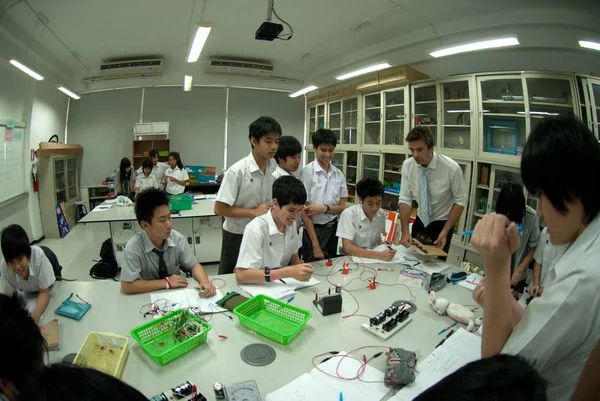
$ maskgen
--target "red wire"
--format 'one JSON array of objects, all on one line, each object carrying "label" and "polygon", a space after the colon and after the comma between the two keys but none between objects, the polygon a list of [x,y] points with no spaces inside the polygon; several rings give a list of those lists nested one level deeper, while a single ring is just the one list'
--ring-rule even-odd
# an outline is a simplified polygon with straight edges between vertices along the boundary
[{"label": "red wire", "polygon": [[[328,376],[348,381],[358,380],[367,383],[382,383],[383,381],[370,381],[362,380],[361,378],[365,373],[368,362],[372,360],[375,357],[366,358],[366,354],[363,354],[363,359],[361,360],[350,354],[361,350],[374,348],[379,349],[385,349],[388,353],[391,349],[391,347],[376,345],[378,346],[363,346],[355,349],[344,355],[333,355],[329,357],[330,359],[337,358],[341,358],[337,365],[335,375],[329,373],[324,371],[315,363],[315,359],[326,355],[330,355],[330,352],[323,353],[315,356],[312,359],[313,366],[322,373]],[[360,364],[359,368],[357,369],[356,376],[348,377],[341,376],[339,372],[340,365],[345,358],[351,358],[359,362]]]}]

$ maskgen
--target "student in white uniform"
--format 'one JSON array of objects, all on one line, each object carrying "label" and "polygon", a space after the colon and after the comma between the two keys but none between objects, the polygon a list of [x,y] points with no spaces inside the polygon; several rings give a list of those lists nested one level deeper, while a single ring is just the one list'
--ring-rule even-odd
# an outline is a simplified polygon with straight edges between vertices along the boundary
[{"label": "student in white uniform", "polygon": [[1,237],[1,248],[4,259],[0,263],[0,273],[4,295],[12,295],[19,291],[30,294],[38,294],[36,304],[31,313],[32,319],[37,323],[49,304],[51,289],[56,280],[52,265],[42,249],[37,246],[31,246],[26,232],[21,226],[14,224],[3,229]]},{"label": "student in white uniform", "polygon": [[291,176],[283,176],[274,181],[272,192],[273,196],[273,205],[270,211],[250,222],[245,229],[235,272],[238,283],[261,283],[274,281],[287,278],[293,278],[299,281],[309,281],[314,270],[310,264],[303,263],[298,254],[298,250],[302,244],[296,229],[296,221],[305,206],[307,195],[302,182]]},{"label": "student in white uniform", "polygon": [[385,225],[386,219],[384,211],[381,208],[384,192],[384,186],[379,180],[372,178],[365,178],[358,182],[356,186],[356,191],[360,204],[348,208],[342,212],[336,235],[342,239],[343,250],[345,254],[365,258],[379,259],[386,261],[392,260],[396,251],[390,248],[383,251],[373,251],[372,249],[381,243],[381,236],[385,231]]},{"label": "student in white uniform", "polygon": [[163,180],[163,184],[167,193],[171,195],[182,194],[185,190],[186,182],[189,178],[187,171],[181,160],[180,156],[178,152],[170,152],[168,158],[169,164],[169,168],[165,171],[165,175]]},{"label": "student in white uniform", "polygon": [[[155,175],[158,183],[161,184],[163,180],[165,171],[169,168],[169,164],[159,161],[159,152],[156,150],[152,150],[149,152],[149,156],[152,161],[153,167],[151,173],[153,175]],[[142,174],[143,167],[141,167],[136,171],[137,175]]]},{"label": "student in white uniform", "polygon": [[159,183],[156,178],[156,176],[151,174],[152,169],[153,167],[152,160],[148,158],[149,159],[145,159],[142,165],[142,173],[136,177],[134,190],[136,194],[136,200],[139,194],[139,193],[149,188],[159,188]]},{"label": "student in white uniform", "polygon": [[[300,178],[304,184],[307,191],[308,201],[306,213],[312,220],[318,240],[319,247],[327,258],[334,258],[337,254],[338,237],[336,235],[339,215],[344,211],[348,193],[345,176],[340,170],[331,163],[337,143],[337,139],[334,133],[328,129],[319,129],[312,135],[312,142],[316,160],[305,166],[301,173]],[[303,256],[305,261],[309,262],[316,259],[315,255],[316,245],[305,231],[303,237]]]},{"label": "student in white uniform", "polygon": [[553,245],[550,241],[550,237],[548,233],[548,229],[545,227],[541,234],[537,246],[535,250],[534,259],[535,260],[533,270],[532,283],[529,289],[529,296],[541,296],[543,292],[546,277],[549,270],[553,269],[556,263],[567,249],[564,245]]},{"label": "student in white uniform", "polygon": [[22,397],[23,393],[27,388],[31,387],[30,376],[44,365],[44,357],[46,353],[46,342],[39,327],[16,297],[11,297],[0,294],[0,343],[5,344],[0,361],[0,400],[16,401],[21,400],[28,400],[32,398]]},{"label": "student in white uniform", "polygon": [[[296,177],[297,171],[299,167],[301,157],[302,147],[299,141],[294,136],[282,136],[280,139],[277,151],[274,158],[278,165],[276,170],[273,173],[274,180],[282,176],[291,175]],[[304,227],[313,245],[313,251],[314,259],[320,260],[324,258],[324,255],[320,247],[314,228],[312,220],[307,215],[303,209],[301,216]]]},{"label": "student in white uniform", "polygon": [[273,158],[277,150],[278,144],[282,131],[278,122],[272,118],[262,116],[249,125],[249,140],[252,150],[248,156],[232,165],[226,172],[217,195],[214,210],[215,214],[225,217],[222,232],[222,247],[219,268],[219,274],[228,274],[234,272],[245,227],[253,218],[261,216],[268,212],[272,199],[272,186],[274,179],[272,175],[276,168]]},{"label": "student in white uniform", "polygon": [[117,182],[116,186],[118,195],[122,195],[133,199],[134,189],[134,185],[136,177],[135,171],[133,170],[131,162],[128,158],[123,158],[120,163],[118,172],[117,177]]},{"label": "student in white uniform", "polygon": [[[406,247],[411,247],[412,238],[419,234],[426,236],[438,247],[448,252],[456,223],[459,219],[464,209],[467,199],[466,185],[460,166],[452,159],[434,151],[434,138],[428,127],[417,126],[410,131],[406,138],[412,157],[408,159],[402,164],[401,188],[399,203],[402,236],[400,243]],[[412,232],[409,234],[409,220],[414,200],[419,204],[418,215],[412,226]]]},{"label": "student in white uniform", "polygon": [[[476,225],[471,243],[482,256],[486,275],[485,288],[476,288],[473,295],[476,300],[484,303],[484,322],[481,357],[485,358],[501,353],[521,355],[531,361],[548,383],[548,401],[566,401],[570,399],[588,356],[600,338],[600,242],[600,205],[596,183],[600,182],[600,145],[587,126],[573,116],[546,117],[539,122],[529,136],[521,159],[521,172],[524,183],[529,193],[539,195],[539,209],[544,219],[552,244],[569,248],[546,275],[543,297],[534,298],[526,309],[519,305],[508,291],[510,280],[511,254],[519,247],[519,236],[515,225],[502,215],[492,214],[484,216]],[[577,162],[556,162],[564,159],[566,155],[576,155]]]}]

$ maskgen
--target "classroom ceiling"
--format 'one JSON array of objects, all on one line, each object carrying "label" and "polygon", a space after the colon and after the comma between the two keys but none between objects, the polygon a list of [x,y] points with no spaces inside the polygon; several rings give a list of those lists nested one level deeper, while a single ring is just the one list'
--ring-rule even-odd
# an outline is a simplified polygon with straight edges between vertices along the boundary
[{"label": "classroom ceiling", "polygon": [[[544,69],[600,73],[600,53],[578,48],[577,39],[600,40],[600,25],[596,22],[600,11],[600,1],[592,0],[320,0],[275,0],[275,11],[295,29],[291,41],[262,42],[254,40],[255,30],[266,18],[267,0],[72,0],[0,0],[0,10],[6,11],[0,25],[29,50],[28,54],[38,54],[61,75],[71,77],[76,90],[132,85],[131,79],[86,85],[80,84],[83,78],[97,75],[101,60],[117,57],[159,55],[165,62],[163,77],[148,84],[181,84],[185,73],[193,72],[196,84],[225,84],[232,82],[254,86],[294,89],[313,82],[322,87],[335,84],[334,75],[375,62],[387,61],[394,65],[409,64],[433,77],[459,73],[505,69]],[[266,60],[275,66],[274,76],[295,80],[290,82],[252,78],[243,79],[205,73],[208,60],[215,57]],[[493,38],[515,33],[522,43],[519,48],[434,60],[427,53],[437,48],[484,38]],[[198,63],[190,65],[184,62],[194,23],[201,20],[216,22]],[[34,11],[47,17],[49,27],[68,48],[80,54],[81,64],[63,44],[37,21]]]}]

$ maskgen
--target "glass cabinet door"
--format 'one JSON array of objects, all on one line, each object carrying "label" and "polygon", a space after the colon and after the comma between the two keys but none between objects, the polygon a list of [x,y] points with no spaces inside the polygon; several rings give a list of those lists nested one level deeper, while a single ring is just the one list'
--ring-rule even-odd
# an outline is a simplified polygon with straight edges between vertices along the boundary
[{"label": "glass cabinet door", "polygon": [[406,156],[405,154],[385,153],[384,156],[384,165],[383,182],[386,195],[391,195],[395,197],[396,206],[393,210],[397,210],[398,197],[401,186],[401,168]]},{"label": "glass cabinet door", "polygon": [[333,157],[332,160],[332,164],[345,174],[344,163],[345,153],[343,152],[335,152]]},{"label": "glass cabinet door", "polygon": [[441,147],[449,149],[466,150],[471,150],[471,111],[470,100],[469,81],[465,81],[445,82],[440,84],[440,92],[443,100],[441,104],[442,109],[440,125],[441,129]]},{"label": "glass cabinet door", "polygon": [[592,106],[593,104],[593,115],[594,117],[593,122],[595,126],[595,132],[598,137],[600,130],[600,83],[590,82],[591,92],[591,96],[593,99]]},{"label": "glass cabinet door", "polygon": [[306,162],[307,164],[312,162],[315,161],[315,152],[313,151],[307,151],[307,158]]},{"label": "glass cabinet door", "polygon": [[529,103],[529,115],[531,119],[531,130],[535,127],[540,120],[547,116],[570,115],[574,115],[574,105],[570,82],[568,79],[552,78],[548,78],[526,77],[527,88]]},{"label": "glass cabinet door", "polygon": [[488,211],[493,212],[496,208],[496,202],[503,186],[508,183],[518,183],[523,189],[523,183],[521,177],[520,171],[517,169],[505,167],[498,166],[494,165],[492,169],[493,191],[492,201],[490,204],[488,201]]},{"label": "glass cabinet door", "polygon": [[329,112],[329,116],[328,121],[329,129],[333,131],[339,144],[341,139],[341,101],[330,102],[328,108]]},{"label": "glass cabinet door", "polygon": [[320,104],[322,105],[317,105],[317,129],[324,128],[325,128],[325,104]]},{"label": "glass cabinet door", "polygon": [[482,105],[482,123],[481,132],[482,142],[481,151],[483,152],[514,156],[522,154],[526,139],[527,132],[524,95],[521,76],[515,77],[492,78],[480,79],[480,86]]},{"label": "glass cabinet door", "polygon": [[469,230],[473,230],[477,222],[481,218],[487,213],[489,200],[491,177],[491,164],[479,163],[476,167],[477,169],[474,178],[474,185],[473,192],[474,190],[473,202],[468,204],[468,212],[471,217],[470,222]]},{"label": "glass cabinet door", "polygon": [[357,97],[349,99],[344,99],[342,105],[343,118],[342,122],[343,126],[343,135],[341,143],[345,144],[354,145],[358,144],[357,138],[358,116],[358,99]]},{"label": "glass cabinet door", "polygon": [[67,200],[67,191],[65,179],[66,173],[65,159],[60,159],[58,160],[54,160],[54,177],[55,183],[56,199],[57,203],[64,202]]},{"label": "glass cabinet door", "polygon": [[312,135],[316,132],[317,128],[317,122],[316,118],[317,108],[316,106],[313,106],[309,108],[309,119],[308,123],[309,131],[306,145],[310,145],[312,142]]},{"label": "glass cabinet door", "polygon": [[366,178],[370,178],[379,179],[379,174],[381,166],[381,155],[367,154],[362,154],[362,179]]},{"label": "glass cabinet door", "polygon": [[428,127],[431,131],[434,137],[434,142],[437,146],[437,124],[438,112],[437,91],[435,83],[429,85],[417,87],[414,88],[414,106],[413,110],[414,122],[413,120],[414,126],[420,125]]},{"label": "glass cabinet door", "polygon": [[381,94],[379,93],[369,95],[364,95],[364,145],[380,145],[381,121]]},{"label": "glass cabinet door", "polygon": [[404,145],[404,138],[406,134],[404,129],[406,117],[405,92],[405,88],[398,90],[384,92],[385,106],[384,117],[385,121],[384,130],[384,145]]},{"label": "glass cabinet door", "polygon": [[354,151],[348,151],[346,159],[346,169],[345,173],[347,182],[349,186],[353,186],[357,183],[358,161],[358,152]]}]

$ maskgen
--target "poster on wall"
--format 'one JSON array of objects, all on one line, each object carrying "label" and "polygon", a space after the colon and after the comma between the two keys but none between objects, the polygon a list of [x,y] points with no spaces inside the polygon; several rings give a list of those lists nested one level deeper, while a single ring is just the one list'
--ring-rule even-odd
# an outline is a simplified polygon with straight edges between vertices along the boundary
[{"label": "poster on wall", "polygon": [[5,131],[4,135],[5,139],[5,142],[12,142],[13,138],[13,128],[6,128]]},{"label": "poster on wall", "polygon": [[14,129],[13,132],[13,141],[18,142],[22,141],[23,134],[23,130],[21,129]]}]

